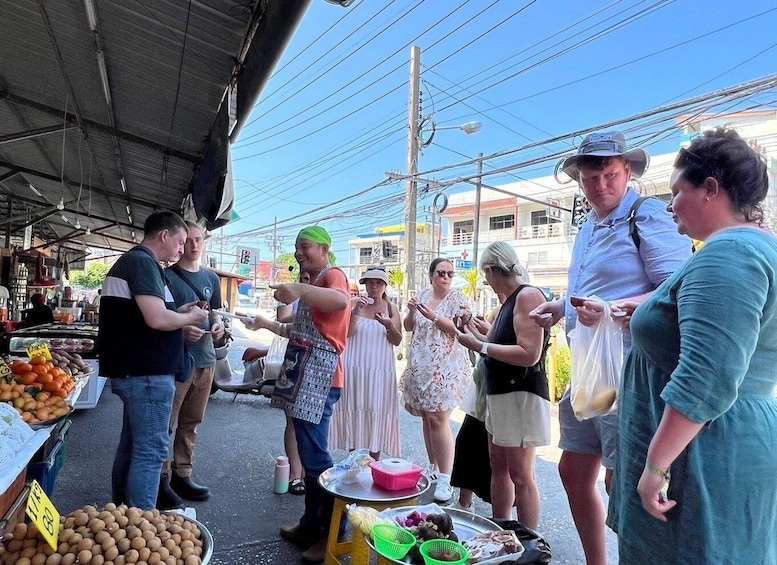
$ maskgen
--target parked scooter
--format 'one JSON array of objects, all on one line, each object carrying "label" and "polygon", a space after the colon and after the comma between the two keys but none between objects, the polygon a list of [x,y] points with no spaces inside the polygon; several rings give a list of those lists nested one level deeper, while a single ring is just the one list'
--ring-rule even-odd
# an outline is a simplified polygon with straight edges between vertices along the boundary
[{"label": "parked scooter", "polygon": [[275,385],[275,378],[265,379],[265,359],[271,347],[261,344],[247,348],[242,355],[243,371],[233,371],[228,356],[229,347],[232,340],[231,335],[221,347],[216,347],[216,355],[217,359],[211,393],[214,394],[218,389],[225,392],[234,393],[233,402],[238,394],[246,394],[259,395],[270,398]]}]

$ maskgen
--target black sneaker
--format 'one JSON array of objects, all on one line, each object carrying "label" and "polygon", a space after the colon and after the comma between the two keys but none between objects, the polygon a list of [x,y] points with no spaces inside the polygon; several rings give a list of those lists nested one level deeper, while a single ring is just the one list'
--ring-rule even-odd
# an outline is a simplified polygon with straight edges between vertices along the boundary
[{"label": "black sneaker", "polygon": [[181,477],[173,473],[170,479],[170,487],[174,490],[177,495],[186,500],[199,501],[207,500],[210,496],[210,489],[196,483],[189,477]]},{"label": "black sneaker", "polygon": [[175,493],[171,487],[169,478],[163,475],[160,479],[159,489],[157,499],[157,508],[160,510],[165,510],[180,509],[184,508],[184,501]]}]

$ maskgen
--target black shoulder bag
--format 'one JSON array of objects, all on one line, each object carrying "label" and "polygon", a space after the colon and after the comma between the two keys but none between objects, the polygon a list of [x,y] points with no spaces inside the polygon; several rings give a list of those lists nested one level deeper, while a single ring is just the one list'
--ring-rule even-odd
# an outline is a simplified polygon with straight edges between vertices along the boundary
[{"label": "black shoulder bag", "polygon": [[[181,280],[187,284],[192,289],[199,300],[209,304],[209,302],[200,291],[193,283],[185,273],[185,271],[179,266],[176,264],[170,267]],[[225,331],[222,337],[217,340],[214,337],[214,347],[218,349],[227,345],[232,338],[230,331],[226,325],[222,325]]]}]

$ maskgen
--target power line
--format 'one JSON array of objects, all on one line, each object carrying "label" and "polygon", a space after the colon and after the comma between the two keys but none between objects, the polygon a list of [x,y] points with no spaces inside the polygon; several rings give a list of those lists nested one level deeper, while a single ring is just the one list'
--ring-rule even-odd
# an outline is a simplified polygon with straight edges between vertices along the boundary
[{"label": "power line", "polygon": [[[366,71],[358,74],[350,82],[338,87],[336,91],[293,115],[275,124],[264,129],[261,133],[267,133],[280,127],[286,127],[282,133],[287,133],[302,125],[308,124],[306,120],[301,120],[294,124],[288,125],[292,120],[306,114],[325,102],[334,94],[338,94],[340,100],[321,110],[317,113],[322,114],[351,101],[354,97],[380,82],[405,66],[405,61],[353,93],[344,94],[345,89],[362,79],[368,74],[375,70],[395,56],[418,39],[442,23],[466,5],[471,0],[465,0],[460,5],[432,26],[397,49]],[[241,147],[268,140],[278,134],[271,134],[249,143],[242,144]]]},{"label": "power line", "polygon": [[[420,0],[416,5],[383,29],[376,34],[371,34],[370,38],[362,45],[354,48],[351,52],[344,55],[330,67],[323,70],[309,82],[298,89],[290,95],[286,96],[284,100],[250,121],[249,125],[257,121],[304,90],[309,86],[324,76],[338,66],[348,60],[348,55],[352,54],[356,49],[366,46],[411,12],[421,5],[424,0]],[[357,28],[351,35],[357,32],[378,16],[392,4],[397,0],[391,0],[388,4]],[[321,56],[299,72],[291,80],[296,79],[330,53],[324,52]],[[286,86],[290,81],[288,81],[279,88]]]},{"label": "power line", "polygon": [[[616,30],[642,18],[657,10],[662,8],[664,4],[671,3],[677,0],[659,0],[659,1],[635,14],[629,16],[609,27],[581,40],[574,44],[548,56],[541,60],[527,66],[514,73],[491,84],[483,87],[475,92],[475,94],[480,94],[497,86],[505,83],[521,75],[550,61],[560,57],[584,45],[611,33]],[[453,103],[443,108],[443,110],[453,106],[457,103]],[[522,63],[529,59],[525,59]],[[497,75],[492,75],[490,78]]]}]

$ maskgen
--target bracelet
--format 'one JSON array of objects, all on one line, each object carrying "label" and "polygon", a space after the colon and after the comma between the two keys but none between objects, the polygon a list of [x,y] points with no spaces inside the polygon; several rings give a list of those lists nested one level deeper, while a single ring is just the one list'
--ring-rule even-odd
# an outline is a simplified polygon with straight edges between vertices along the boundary
[{"label": "bracelet", "polygon": [[433,325],[436,325],[439,320],[439,318],[436,314],[434,318],[432,321]]},{"label": "bracelet", "polygon": [[664,470],[656,466],[647,460],[645,468],[649,473],[655,474],[660,476],[666,480],[670,480],[670,473],[669,469]]}]

